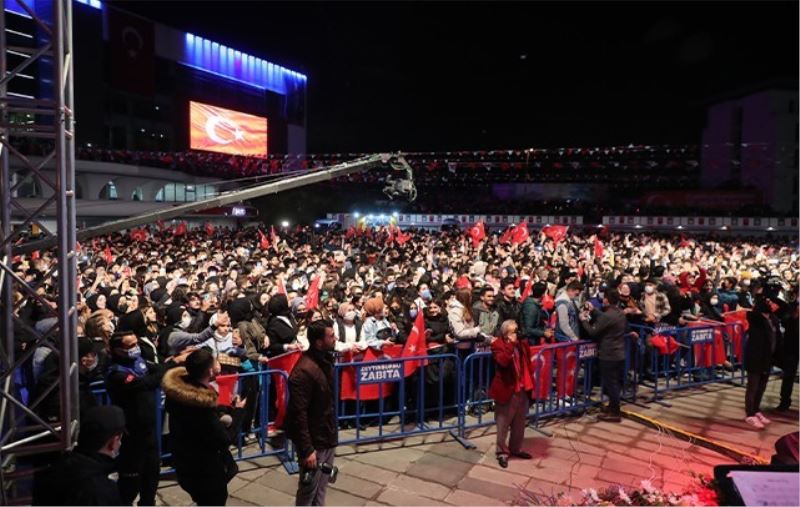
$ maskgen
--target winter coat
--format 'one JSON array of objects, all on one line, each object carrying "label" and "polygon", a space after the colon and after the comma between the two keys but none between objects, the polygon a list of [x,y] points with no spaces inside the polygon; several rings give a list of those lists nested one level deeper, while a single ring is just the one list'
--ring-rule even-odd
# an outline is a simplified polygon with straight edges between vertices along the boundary
[{"label": "winter coat", "polygon": [[217,408],[218,395],[215,390],[191,381],[184,367],[177,367],[170,370],[164,375],[162,386],[166,399],[165,406],[170,418],[170,430],[175,467],[179,476],[203,478],[209,481],[226,481],[226,466],[234,462],[229,449],[235,441],[241,427],[244,416],[244,409],[233,408],[230,414],[233,420],[231,425],[226,427],[220,420],[220,414]]},{"label": "winter coat", "polygon": [[337,446],[338,440],[334,392],[334,367],[332,355],[311,349],[304,353],[292,371],[289,380],[290,395],[287,416],[288,435],[294,444],[300,459],[304,459],[316,450],[330,449]]},{"label": "winter coat", "polygon": [[474,320],[465,318],[464,311],[464,307],[461,303],[454,299],[450,303],[447,308],[448,320],[452,336],[457,340],[463,342],[456,345],[458,349],[472,348],[472,342],[478,338],[481,331],[480,327],[476,324]]},{"label": "winter coat", "polygon": [[762,373],[766,373],[770,371],[773,361],[773,357],[778,341],[777,331],[778,327],[777,321],[772,321],[755,311],[746,312],[749,326],[748,337],[745,349],[744,368],[747,372]]},{"label": "winter coat", "polygon": [[111,457],[94,452],[77,450],[73,452],[65,453],[57,462],[45,470],[37,474],[34,483],[32,505],[93,506],[113,506],[124,505],[120,499],[117,483],[108,477],[115,471],[114,461]]},{"label": "winter coat", "polygon": [[[523,340],[518,340],[515,344],[501,338],[497,338],[491,345],[491,350],[495,365],[495,373],[489,389],[488,394],[498,404],[507,404],[515,392],[518,381],[523,381],[523,385],[527,384],[528,389],[532,388],[532,382],[529,369],[530,361],[530,346]],[[515,349],[521,360],[522,370],[515,363],[514,355]]]},{"label": "winter coat", "polygon": [[543,322],[544,314],[541,307],[541,304],[532,297],[528,296],[524,301],[521,307],[520,316],[520,336],[530,340],[531,344],[538,344],[540,340],[544,337],[545,326]]}]

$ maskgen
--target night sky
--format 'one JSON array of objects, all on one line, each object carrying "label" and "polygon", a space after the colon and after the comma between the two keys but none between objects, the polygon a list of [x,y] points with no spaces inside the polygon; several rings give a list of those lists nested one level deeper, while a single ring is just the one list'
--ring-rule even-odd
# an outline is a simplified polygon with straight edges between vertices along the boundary
[{"label": "night sky", "polygon": [[309,80],[309,152],[405,150],[447,150],[699,142],[703,125],[705,105],[717,98],[770,83],[798,87],[798,2],[693,2],[427,3],[357,3],[163,2],[113,2],[109,2],[155,20],[307,73]]}]

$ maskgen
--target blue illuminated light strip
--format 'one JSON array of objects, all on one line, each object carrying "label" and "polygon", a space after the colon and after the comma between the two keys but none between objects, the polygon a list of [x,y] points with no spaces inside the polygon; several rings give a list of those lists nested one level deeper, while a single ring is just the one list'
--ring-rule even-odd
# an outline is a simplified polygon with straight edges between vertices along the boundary
[{"label": "blue illuminated light strip", "polygon": [[[16,0],[7,0],[5,4],[5,11],[30,19],[30,15],[18,4]],[[75,2],[90,6],[96,9],[102,9],[102,2],[99,0],[75,0]],[[35,4],[33,0],[22,0],[27,2],[26,5],[30,6],[35,12]]]},{"label": "blue illuminated light strip", "polygon": [[290,91],[306,84],[307,77],[303,74],[283,67],[201,37],[186,32],[185,37],[184,55],[181,62],[187,66],[258,88],[272,91],[285,95]]}]

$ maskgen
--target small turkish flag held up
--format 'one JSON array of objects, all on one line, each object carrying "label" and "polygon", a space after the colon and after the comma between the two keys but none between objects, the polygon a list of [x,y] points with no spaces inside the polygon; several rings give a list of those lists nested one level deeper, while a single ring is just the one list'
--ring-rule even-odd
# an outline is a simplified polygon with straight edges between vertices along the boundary
[{"label": "small turkish flag held up", "polygon": [[555,225],[551,226],[545,226],[542,231],[548,238],[552,239],[555,244],[557,244],[561,241],[566,238],[567,232],[569,227],[562,225]]},{"label": "small turkish flag held up", "polygon": [[209,222],[206,222],[205,226],[205,230],[208,236],[212,236],[214,234],[215,230],[214,226]]},{"label": "small turkish flag held up", "polygon": [[107,264],[111,264],[113,260],[113,256],[109,245],[106,245],[104,251],[104,257]]},{"label": "small turkish flag held up", "polygon": [[530,237],[526,222],[522,222],[516,226],[513,230],[512,241],[513,244],[519,244],[524,243]]},{"label": "small turkish flag held up", "polygon": [[483,221],[480,221],[468,230],[468,233],[472,240],[473,248],[477,248],[479,244],[486,236],[485,230],[484,226]]},{"label": "small turkish flag held up", "polygon": [[599,258],[603,257],[604,253],[604,248],[603,244],[600,240],[596,238],[594,241],[594,255]]},{"label": "small turkish flag held up", "polygon": [[312,310],[319,307],[320,286],[322,279],[321,275],[317,275],[316,277],[312,279],[310,286],[306,295],[306,306],[308,310]]},{"label": "small turkish flag held up", "polygon": [[[427,345],[426,341],[424,316],[423,312],[418,312],[414,325],[407,339],[402,352],[402,357],[410,357],[427,356]],[[416,371],[421,361],[404,361],[405,376],[408,377]]]},{"label": "small turkish flag held up", "polygon": [[259,246],[261,250],[265,250],[269,248],[270,244],[270,243],[265,234],[259,229],[258,231],[259,237]]},{"label": "small turkish flag held up", "polygon": [[218,395],[217,406],[231,406],[234,396],[234,390],[237,384],[238,378],[238,374],[233,374],[229,375],[217,376],[215,380],[218,388]]}]

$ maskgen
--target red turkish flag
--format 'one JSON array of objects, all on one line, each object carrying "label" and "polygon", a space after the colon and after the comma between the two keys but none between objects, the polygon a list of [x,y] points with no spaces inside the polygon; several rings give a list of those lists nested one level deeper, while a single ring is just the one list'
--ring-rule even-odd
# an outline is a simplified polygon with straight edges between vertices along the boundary
[{"label": "red turkish flag", "polygon": [[214,227],[210,222],[206,222],[205,226],[205,230],[208,236],[213,236],[215,229]]},{"label": "red turkish flag", "polygon": [[737,361],[741,361],[743,357],[743,334],[749,330],[749,323],[747,320],[747,314],[749,310],[739,310],[724,313],[723,316],[727,325],[728,336],[732,345],[734,357]]},{"label": "red turkish flag", "polygon": [[545,294],[542,299],[542,308],[547,311],[551,313],[555,306],[555,302],[554,299],[549,293],[545,293]]},{"label": "red turkish flag", "polygon": [[31,260],[36,260],[40,258],[40,251],[38,250],[36,250],[31,253]]},{"label": "red turkish flag", "polygon": [[106,245],[104,251],[104,256],[106,263],[110,265],[111,264],[113,260],[113,256],[109,245]]},{"label": "red turkish flag", "polygon": [[507,244],[511,242],[515,228],[508,228],[501,236],[499,239],[499,243],[502,244]]},{"label": "red turkish flag", "polygon": [[597,257],[603,257],[604,253],[604,248],[603,244],[599,239],[595,238],[594,243],[594,256]]},{"label": "red turkish flag", "polygon": [[577,345],[571,345],[567,347],[561,347],[556,349],[557,373],[557,394],[558,398],[563,398],[566,396],[574,396],[576,385],[575,378],[576,380],[578,366],[577,359],[578,358]]},{"label": "red turkish flag", "polygon": [[[425,331],[424,313],[420,311],[417,315],[412,329],[403,347],[402,357],[406,357],[427,356],[427,345]],[[421,361],[404,361],[405,376],[408,377],[416,371]]]},{"label": "red turkish flag", "polygon": [[308,310],[312,310],[318,308],[319,304],[320,290],[321,277],[319,275],[312,279],[312,280],[306,295],[306,306]]},{"label": "red turkish flag", "polygon": [[217,376],[215,380],[218,387],[218,395],[217,406],[231,406],[234,396],[234,392],[238,379],[238,374],[227,375]]},{"label": "red turkish flag", "polygon": [[187,226],[185,222],[181,222],[175,227],[174,234],[176,236],[182,236],[186,234],[187,232]]},{"label": "red turkish flag", "polygon": [[353,228],[352,226],[348,228],[345,234],[345,238],[348,239],[350,239],[356,235],[356,231],[354,227]]},{"label": "red turkish flag", "polygon": [[265,234],[259,229],[258,232],[260,240],[259,241],[259,246],[261,250],[265,250],[269,248],[270,247],[270,243]]},{"label": "red turkish flag", "polygon": [[547,237],[553,240],[556,245],[561,241],[566,238],[567,233],[569,226],[559,225],[554,225],[552,226],[546,226],[541,230]]},{"label": "red turkish flag", "polygon": [[159,220],[156,222],[157,228],[158,226],[159,231],[163,231],[165,229],[165,225],[163,221],[164,220]]},{"label": "red turkish flag", "polygon": [[531,277],[532,278],[528,278],[527,282],[520,296],[519,301],[520,303],[525,301],[530,295],[532,291],[533,282],[533,278]]},{"label": "red turkish flag", "polygon": [[398,245],[403,246],[407,241],[411,239],[412,235],[409,233],[405,233],[405,235],[402,231],[398,231],[396,235],[395,240],[396,241]]},{"label": "red turkish flag", "polygon": [[[275,406],[277,410],[274,425],[277,429],[281,427],[285,418],[288,400],[286,396],[287,392],[286,378],[282,375],[278,374],[272,374],[272,382],[275,384],[276,392]],[[269,369],[282,370],[290,374],[302,355],[302,351],[296,350],[271,358],[269,362]]]},{"label": "red turkish flag", "polygon": [[548,400],[552,378],[552,350],[543,346],[531,346],[530,349],[530,374],[533,380],[534,388],[531,392],[531,399]]},{"label": "red turkish flag", "polygon": [[486,236],[483,220],[478,222],[470,228],[469,227],[468,233],[472,240],[473,248],[477,248],[479,244]]},{"label": "red turkish flag", "polygon": [[523,243],[529,239],[530,235],[526,223],[522,222],[516,226],[513,230],[512,241],[513,244],[519,244]]},{"label": "red turkish flag", "polygon": [[287,295],[287,291],[282,276],[279,276],[277,280],[278,293],[281,294]]},{"label": "red turkish flag", "polygon": [[277,250],[278,245],[280,241],[280,238],[276,232],[273,225],[272,227],[271,225],[270,234],[270,241],[273,248],[273,249]]},{"label": "red turkish flag", "polygon": [[[356,373],[357,367],[342,368],[340,391],[340,399],[347,400],[351,400],[360,399],[361,401],[376,400],[381,398],[381,391],[380,386],[383,386],[382,393],[382,397],[386,397],[392,394],[394,390],[394,383],[370,384],[360,384],[356,393]],[[343,363],[354,362],[368,362],[377,361],[381,356],[371,347],[366,350],[361,359],[354,359],[352,353],[345,353]]]}]

